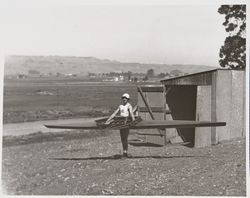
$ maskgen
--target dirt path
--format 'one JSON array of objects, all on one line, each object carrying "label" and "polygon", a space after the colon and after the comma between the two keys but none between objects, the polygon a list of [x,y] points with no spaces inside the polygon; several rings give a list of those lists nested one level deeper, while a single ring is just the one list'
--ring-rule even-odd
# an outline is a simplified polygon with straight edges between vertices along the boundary
[{"label": "dirt path", "polygon": [[33,133],[40,132],[44,133],[49,132],[54,132],[69,131],[71,130],[59,129],[49,129],[44,126],[44,124],[58,124],[77,123],[82,122],[87,123],[92,121],[96,119],[97,118],[79,118],[78,119],[74,119],[54,120],[39,121],[31,122],[18,123],[4,124],[3,127],[3,136],[12,136],[27,135]]}]

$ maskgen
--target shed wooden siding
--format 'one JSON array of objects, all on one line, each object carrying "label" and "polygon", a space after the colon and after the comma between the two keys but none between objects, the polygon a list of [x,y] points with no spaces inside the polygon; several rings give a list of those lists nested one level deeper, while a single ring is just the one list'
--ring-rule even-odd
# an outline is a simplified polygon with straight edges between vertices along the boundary
[{"label": "shed wooden siding", "polygon": [[[231,137],[240,137],[245,135],[244,129],[245,122],[244,124],[245,118],[244,120],[245,114],[245,107],[244,102],[245,104],[245,97],[244,82],[244,77],[245,77],[243,72],[239,72],[235,71],[236,72],[232,72],[232,94],[231,105],[232,103],[231,112]],[[234,123],[240,123],[238,124],[232,124]]]},{"label": "shed wooden siding", "polygon": [[185,76],[177,77],[173,79],[168,79],[160,81],[165,85],[211,85],[212,83],[212,74],[214,71],[215,70],[204,73],[206,72],[195,74]]},{"label": "shed wooden siding", "polygon": [[241,137],[245,135],[244,128],[245,123],[244,123],[245,112],[244,105],[245,101],[244,78],[244,71],[221,71],[217,71],[216,88],[216,117],[217,121],[223,120],[228,124],[224,127],[216,128],[216,134],[217,142],[224,140],[229,140],[237,137]]},{"label": "shed wooden siding", "polygon": [[158,92],[156,93],[161,92],[162,94],[163,90],[163,86],[159,85],[157,86],[156,84],[155,86],[153,85],[151,86],[142,86],[141,89],[143,92]]},{"label": "shed wooden siding", "polygon": [[[212,96],[211,98],[212,87],[210,86],[198,86],[197,89],[197,93],[196,112],[196,120],[199,121],[209,121],[213,120],[211,118],[212,115],[211,113],[212,111],[211,106]],[[197,147],[201,147],[210,146],[211,144],[212,139],[211,138],[211,128],[209,127],[205,128],[195,128],[195,135],[194,146]]]}]

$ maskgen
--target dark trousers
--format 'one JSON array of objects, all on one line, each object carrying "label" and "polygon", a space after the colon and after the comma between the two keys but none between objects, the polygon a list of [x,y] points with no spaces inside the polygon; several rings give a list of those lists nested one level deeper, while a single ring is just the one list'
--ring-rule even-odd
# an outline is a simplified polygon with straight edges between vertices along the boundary
[{"label": "dark trousers", "polygon": [[123,151],[126,150],[127,152],[128,148],[128,142],[129,128],[124,128],[126,129],[120,129],[120,134],[123,150]]}]

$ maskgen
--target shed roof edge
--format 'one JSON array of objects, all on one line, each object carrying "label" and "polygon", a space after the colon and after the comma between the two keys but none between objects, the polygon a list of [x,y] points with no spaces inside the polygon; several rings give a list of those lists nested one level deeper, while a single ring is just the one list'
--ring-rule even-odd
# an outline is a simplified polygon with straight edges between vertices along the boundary
[{"label": "shed roof edge", "polygon": [[231,69],[215,68],[217,69],[213,69],[200,72],[189,74],[181,76],[179,76],[171,78],[164,79],[160,80],[160,82],[164,82],[173,80],[187,77],[192,76],[199,75],[200,74],[213,72],[219,70],[229,70]]}]

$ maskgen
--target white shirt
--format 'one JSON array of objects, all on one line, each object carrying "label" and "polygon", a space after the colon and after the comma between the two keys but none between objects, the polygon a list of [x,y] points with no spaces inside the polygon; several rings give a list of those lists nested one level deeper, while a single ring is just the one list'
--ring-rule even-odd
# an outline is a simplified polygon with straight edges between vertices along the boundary
[{"label": "white shirt", "polygon": [[[132,113],[132,107],[130,103],[126,103],[126,105],[121,105],[119,106],[120,116],[124,117],[128,117],[130,113],[131,110]],[[130,111],[129,110],[130,108]]]}]

